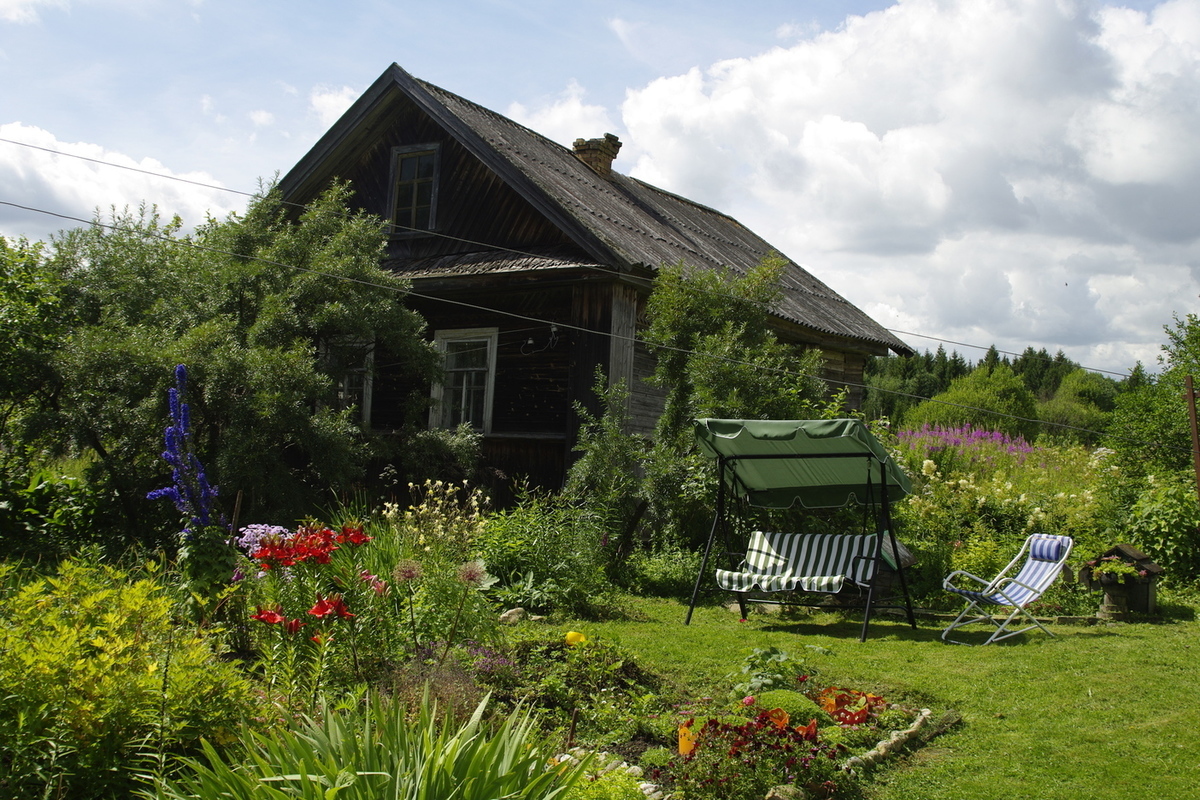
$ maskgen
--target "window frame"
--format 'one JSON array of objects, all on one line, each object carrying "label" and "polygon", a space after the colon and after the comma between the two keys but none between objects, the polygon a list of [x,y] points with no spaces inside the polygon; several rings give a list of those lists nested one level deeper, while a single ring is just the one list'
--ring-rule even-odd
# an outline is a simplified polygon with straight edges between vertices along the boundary
[{"label": "window frame", "polygon": [[[337,409],[342,410],[354,406],[359,410],[357,416],[365,430],[371,427],[376,343],[374,339],[352,336],[335,336],[320,341],[318,349],[323,361],[332,371]],[[345,358],[349,354],[362,357],[360,363],[357,358]],[[353,383],[358,384],[357,390]]]},{"label": "window frame", "polygon": [[[442,355],[442,363],[446,376],[450,375],[446,362],[449,342],[467,342],[476,341],[486,344],[487,350],[482,419],[478,425],[471,419],[473,430],[486,434],[492,431],[493,405],[499,331],[498,327],[483,327],[479,328],[447,329],[434,331],[433,345]],[[431,389],[432,404],[429,424],[431,429],[455,427],[447,423],[445,399],[446,379],[434,382]]]},{"label": "window frame", "polygon": [[[389,179],[388,212],[387,218],[391,237],[411,237],[424,235],[436,231],[437,217],[437,209],[440,179],[440,142],[392,147]],[[397,220],[401,166],[405,158],[429,153],[433,158],[433,173],[430,179],[431,190],[428,225],[424,228],[416,228],[409,225],[401,225]],[[416,205],[410,205],[405,209],[410,212]]]}]

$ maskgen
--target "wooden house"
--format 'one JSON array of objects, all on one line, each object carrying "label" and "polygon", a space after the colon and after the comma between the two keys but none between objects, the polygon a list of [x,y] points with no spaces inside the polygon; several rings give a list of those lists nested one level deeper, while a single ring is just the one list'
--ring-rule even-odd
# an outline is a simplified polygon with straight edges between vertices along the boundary
[{"label": "wooden house", "polygon": [[[631,416],[637,432],[651,430],[663,396],[643,379],[653,371],[653,357],[636,337],[653,278],[659,266],[683,262],[693,267],[747,270],[775,249],[729,216],[612,170],[621,144],[613,134],[563,147],[514,121],[412,76],[393,63],[279,183],[286,201],[305,204],[336,178],[350,180],[357,204],[391,223],[385,266],[411,279],[410,304],[426,318],[432,339],[445,354],[446,379],[430,389],[435,401],[429,424],[451,426],[467,420],[482,433],[487,462],[510,476],[524,475],[537,485],[558,487],[571,458],[576,428],[573,403],[594,406],[594,374],[599,365],[611,381],[624,379],[631,390]],[[826,357],[826,378],[858,386],[867,354],[910,353],[910,348],[800,266],[789,262],[775,319],[782,339],[820,348]],[[404,380],[380,366],[360,390],[365,420],[379,430],[399,425],[389,400]]]}]

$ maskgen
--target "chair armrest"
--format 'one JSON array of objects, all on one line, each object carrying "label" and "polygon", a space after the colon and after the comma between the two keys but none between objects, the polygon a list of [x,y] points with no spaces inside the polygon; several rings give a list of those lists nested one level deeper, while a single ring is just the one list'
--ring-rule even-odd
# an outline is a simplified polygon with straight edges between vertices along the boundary
[{"label": "chair armrest", "polygon": [[985,587],[989,587],[991,582],[975,575],[964,570],[957,570],[948,575],[943,581],[943,589],[950,590],[957,588],[953,582],[956,576],[962,576],[973,580]]},{"label": "chair armrest", "polygon": [[1016,585],[1027,590],[1033,594],[1032,598],[1025,603],[1027,604],[1034,601],[1042,594],[1044,590],[1040,591],[1029,585],[1010,577],[1006,577],[998,581],[996,586],[991,590],[1004,598],[1012,606],[1018,606],[1007,593],[1006,590],[1010,585]]}]

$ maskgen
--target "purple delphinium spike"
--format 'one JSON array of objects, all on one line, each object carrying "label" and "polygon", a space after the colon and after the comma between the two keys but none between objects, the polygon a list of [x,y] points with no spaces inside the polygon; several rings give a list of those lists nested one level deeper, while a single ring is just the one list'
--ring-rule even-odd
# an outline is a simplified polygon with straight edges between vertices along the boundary
[{"label": "purple delphinium spike", "polygon": [[201,463],[192,451],[190,424],[190,409],[184,399],[187,381],[186,367],[181,364],[175,368],[176,386],[168,391],[172,424],[165,429],[164,436],[166,448],[161,457],[172,467],[173,485],[152,491],[147,495],[148,499],[170,498],[180,512],[188,518],[188,525],[183,532],[186,539],[194,528],[207,526],[213,523],[212,510],[213,500],[218,494],[218,487],[210,485]]}]

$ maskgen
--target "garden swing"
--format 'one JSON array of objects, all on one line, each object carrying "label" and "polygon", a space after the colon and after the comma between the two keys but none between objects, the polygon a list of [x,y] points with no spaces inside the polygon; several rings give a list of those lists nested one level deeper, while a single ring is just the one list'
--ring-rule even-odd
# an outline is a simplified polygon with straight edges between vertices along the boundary
[{"label": "garden swing", "polygon": [[[730,558],[729,569],[715,569],[717,586],[736,595],[743,619],[747,602],[785,604],[781,601],[748,596],[775,592],[836,593],[853,586],[863,597],[864,620],[859,641],[864,641],[874,609],[904,609],[910,626],[917,627],[903,569],[914,561],[896,539],[888,501],[912,491],[908,477],[860,419],[815,420],[747,420],[697,419],[692,422],[701,452],[716,459],[718,476],[716,512],[696,580],[685,623],[689,625],[719,530]],[[873,523],[874,531],[854,534],[751,532],[744,552],[732,552],[729,507],[732,499],[741,505],[770,509],[788,509],[799,503],[805,509],[841,508],[852,503],[862,505]],[[894,576],[899,586],[899,596],[880,599],[885,575]]]}]

